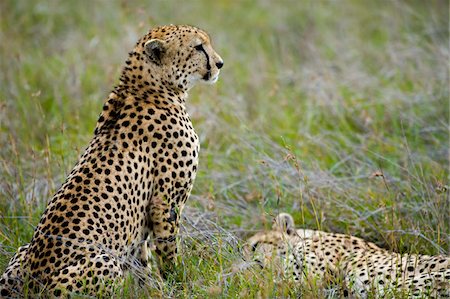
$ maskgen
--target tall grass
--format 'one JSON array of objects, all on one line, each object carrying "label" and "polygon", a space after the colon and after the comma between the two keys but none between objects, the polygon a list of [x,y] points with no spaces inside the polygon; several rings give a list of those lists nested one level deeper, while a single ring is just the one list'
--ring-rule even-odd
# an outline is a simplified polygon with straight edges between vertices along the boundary
[{"label": "tall grass", "polygon": [[340,295],[335,289],[303,288],[281,278],[271,269],[260,270],[243,261],[240,249],[246,236],[269,225],[272,217],[280,211],[291,212],[301,227],[354,234],[389,249],[405,252],[432,254],[449,254],[449,73],[449,9],[447,1],[222,1],[60,1],[0,1],[0,269],[4,268],[17,247],[29,241],[46,203],[66,176],[91,137],[103,100],[116,82],[122,64],[137,38],[153,26],[171,23],[196,25],[208,31],[226,64],[216,86],[200,86],[192,89],[188,107],[201,140],[200,171],[185,213],[181,237],[182,255],[179,270],[170,281],[151,284],[142,289],[132,282],[122,290],[124,296],[221,297],[331,297]]}]

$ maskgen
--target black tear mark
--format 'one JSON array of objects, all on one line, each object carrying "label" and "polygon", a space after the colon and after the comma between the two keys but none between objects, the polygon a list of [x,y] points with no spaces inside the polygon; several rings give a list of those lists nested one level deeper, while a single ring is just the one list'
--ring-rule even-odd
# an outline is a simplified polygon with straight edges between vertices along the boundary
[{"label": "black tear mark", "polygon": [[211,68],[209,56],[206,52],[202,45],[199,45],[195,47],[195,49],[204,53],[206,57],[207,61],[207,62],[206,66],[208,71],[207,72],[203,77],[202,79],[206,81],[207,80],[209,80],[211,76],[211,71],[210,73]]}]

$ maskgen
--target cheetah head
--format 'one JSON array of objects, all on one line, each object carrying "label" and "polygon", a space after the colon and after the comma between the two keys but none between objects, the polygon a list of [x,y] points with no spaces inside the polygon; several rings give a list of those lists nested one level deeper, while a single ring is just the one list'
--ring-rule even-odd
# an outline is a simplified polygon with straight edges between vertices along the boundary
[{"label": "cheetah head", "polygon": [[250,262],[251,261],[255,262],[262,268],[271,263],[272,262],[279,262],[279,257],[277,253],[278,246],[283,246],[286,241],[287,235],[283,234],[283,232],[273,230],[271,231],[266,231],[257,233],[248,239],[247,239],[246,243],[243,248],[243,255],[245,260]]},{"label": "cheetah head", "polygon": [[215,83],[219,77],[220,69],[223,65],[223,59],[216,53],[212,47],[210,39],[207,33],[197,28],[185,25],[182,26],[170,25],[155,28],[142,38],[138,42],[133,52],[131,52],[125,71],[130,70],[129,74],[126,76],[128,80],[140,85],[138,89],[147,86],[156,85],[156,89],[160,84],[177,89],[187,91],[198,82]]},{"label": "cheetah head", "polygon": [[272,230],[268,231],[259,232],[248,239],[243,249],[244,258],[248,261],[254,261],[262,267],[270,263],[279,263],[279,251],[284,249],[290,241],[297,240],[297,235],[295,229],[295,225],[293,217],[287,213],[281,213],[275,217],[273,221]]}]

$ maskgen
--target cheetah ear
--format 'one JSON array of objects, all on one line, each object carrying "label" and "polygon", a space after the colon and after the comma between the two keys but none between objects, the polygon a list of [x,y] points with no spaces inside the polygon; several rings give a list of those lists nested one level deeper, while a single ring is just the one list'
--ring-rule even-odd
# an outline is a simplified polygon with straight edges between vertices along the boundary
[{"label": "cheetah ear", "polygon": [[161,40],[157,39],[152,39],[148,41],[147,41],[144,46],[145,50],[145,53],[151,61],[158,65],[161,65],[161,62],[164,55],[166,51],[165,42]]}]

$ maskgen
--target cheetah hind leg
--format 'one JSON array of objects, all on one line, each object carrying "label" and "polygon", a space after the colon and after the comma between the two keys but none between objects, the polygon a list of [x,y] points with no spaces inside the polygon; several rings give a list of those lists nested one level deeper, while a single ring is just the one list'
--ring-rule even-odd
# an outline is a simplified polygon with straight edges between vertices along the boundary
[{"label": "cheetah hind leg", "polygon": [[52,278],[53,283],[47,288],[54,297],[64,297],[71,292],[106,298],[113,296],[116,292],[116,288],[122,285],[124,280],[123,270],[117,259],[109,254],[99,254],[90,258],[81,258],[76,264],[61,269],[57,275]]}]

